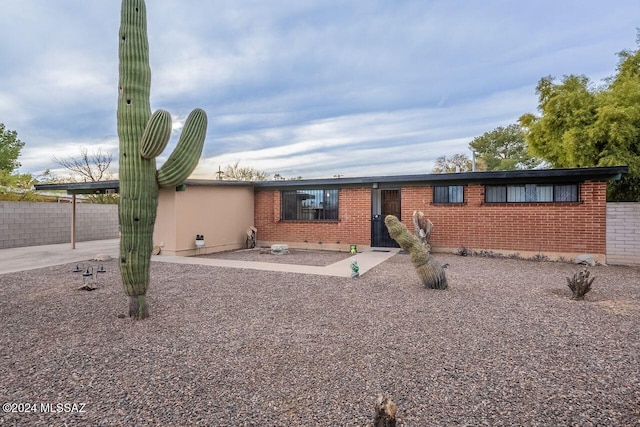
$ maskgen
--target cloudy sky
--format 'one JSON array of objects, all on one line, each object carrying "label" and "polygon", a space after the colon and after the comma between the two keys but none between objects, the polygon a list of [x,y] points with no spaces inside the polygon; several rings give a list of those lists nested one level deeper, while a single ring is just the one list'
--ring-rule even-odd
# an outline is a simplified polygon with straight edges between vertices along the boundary
[{"label": "cloudy sky", "polygon": [[[430,0],[147,0],[151,71],[151,108],[171,111],[176,133],[158,163],[165,161],[177,140],[182,122],[194,107],[204,108],[210,121],[203,156],[193,178],[215,178],[215,171],[235,162],[286,177],[322,178],[335,176],[391,175],[430,172],[438,156],[469,152],[468,142],[487,131],[513,123],[524,113],[537,111],[536,84],[541,77],[583,73],[595,82],[615,73],[618,51],[636,48],[636,27],[640,26],[640,2],[636,0],[593,1],[543,0],[434,1]],[[118,158],[116,118],[120,0],[2,0],[0,15],[0,120],[24,142],[19,173],[41,174],[45,169],[60,169],[52,158],[78,157],[82,145],[91,152],[100,149]]]}]

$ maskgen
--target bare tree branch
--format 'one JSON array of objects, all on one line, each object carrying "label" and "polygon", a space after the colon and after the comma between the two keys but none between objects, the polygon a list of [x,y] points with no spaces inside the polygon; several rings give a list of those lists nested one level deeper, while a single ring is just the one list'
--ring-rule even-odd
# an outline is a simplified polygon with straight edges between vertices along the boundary
[{"label": "bare tree branch", "polygon": [[75,180],[75,176],[80,176],[82,181],[87,182],[94,182],[107,180],[111,178],[109,170],[112,160],[112,153],[103,153],[101,147],[90,154],[88,150],[85,146],[80,146],[80,158],[69,157],[64,159],[53,156],[52,160],[69,171]]},{"label": "bare tree branch", "polygon": [[251,181],[263,181],[267,179],[267,174],[252,167],[239,167],[239,161],[236,161],[236,163],[232,165],[227,165],[222,175],[221,179],[226,180]]}]

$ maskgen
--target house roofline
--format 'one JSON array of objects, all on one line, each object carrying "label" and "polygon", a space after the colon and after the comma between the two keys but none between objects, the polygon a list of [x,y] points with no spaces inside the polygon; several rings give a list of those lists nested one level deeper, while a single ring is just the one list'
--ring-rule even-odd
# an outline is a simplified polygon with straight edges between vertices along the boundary
[{"label": "house roofline", "polygon": [[33,187],[36,190],[53,191],[62,190],[66,190],[68,194],[103,194],[107,192],[107,190],[113,190],[118,193],[119,187],[119,180],[110,180],[108,181],[85,182],[75,183],[63,183],[41,184],[37,184]]},{"label": "house roofline", "polygon": [[618,180],[629,171],[627,166],[615,166],[613,167],[605,167],[546,169],[503,171],[466,172],[441,174],[426,174],[364,177],[297,180],[277,181],[265,181],[253,182],[256,189],[267,188],[326,186],[349,186],[401,184],[411,185],[430,184],[443,185],[471,183],[491,184],[506,183],[580,182],[590,180],[601,181],[606,181],[611,179]]},{"label": "house roofline", "polygon": [[[190,180],[185,181],[186,186],[254,187],[258,189],[276,189],[280,188],[330,186],[336,187],[372,185],[376,184],[384,186],[395,185],[418,185],[422,184],[451,185],[470,183],[488,184],[517,183],[573,182],[619,180],[623,174],[628,173],[628,166],[614,166],[610,167],[597,167],[500,171],[467,172],[440,174],[425,174],[335,178],[267,181]],[[119,180],[106,181],[75,183],[37,184],[34,190],[65,190],[70,194],[101,194],[110,190],[119,191]]]},{"label": "house roofline", "polygon": [[[41,184],[36,184],[34,187],[35,190],[49,191],[66,190],[68,194],[105,194],[109,189],[119,193],[119,180],[111,180],[109,181],[83,182],[79,183],[63,183]],[[209,180],[186,180],[184,185],[191,186],[254,186],[252,182],[241,181]]]}]

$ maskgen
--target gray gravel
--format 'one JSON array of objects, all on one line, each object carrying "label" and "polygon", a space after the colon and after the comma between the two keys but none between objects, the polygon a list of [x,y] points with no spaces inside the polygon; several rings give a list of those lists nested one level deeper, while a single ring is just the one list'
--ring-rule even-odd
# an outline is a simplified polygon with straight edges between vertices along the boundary
[{"label": "gray gravel", "polygon": [[[578,270],[576,265],[447,255],[437,257],[448,266],[449,290],[441,291],[422,289],[406,254],[398,254],[358,279],[162,263],[153,263],[149,299],[152,317],[139,323],[122,317],[128,306],[120,287],[116,261],[104,263],[107,270],[96,292],[76,291],[83,280],[68,265],[0,276],[0,313],[3,329],[0,339],[0,402],[36,404],[37,413],[0,413],[0,425],[75,425],[362,426],[371,421],[374,401],[380,393],[395,399],[402,426],[512,426],[640,426],[640,268],[598,266],[590,269],[595,276],[594,289],[582,302],[571,301],[565,277]],[[64,403],[83,405],[81,413],[41,413],[41,402],[64,411]]]}]

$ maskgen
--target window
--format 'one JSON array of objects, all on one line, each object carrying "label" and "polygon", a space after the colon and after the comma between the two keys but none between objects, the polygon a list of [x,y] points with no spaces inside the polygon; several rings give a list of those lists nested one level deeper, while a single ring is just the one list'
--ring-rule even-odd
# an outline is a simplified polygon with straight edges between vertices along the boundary
[{"label": "window", "polygon": [[393,215],[400,219],[401,217],[401,197],[399,189],[379,189],[380,195],[380,200],[381,208],[380,212],[384,218],[388,215]]},{"label": "window", "polygon": [[281,220],[307,220],[311,221],[316,220],[338,220],[338,189],[305,189],[303,190],[292,190],[282,191],[281,196]]},{"label": "window", "polygon": [[506,202],[507,198],[506,194],[507,194],[507,186],[485,186],[485,201],[489,203]]},{"label": "window", "polygon": [[464,199],[464,186],[433,186],[433,203],[449,204],[458,203],[463,203]]},{"label": "window", "polygon": [[575,185],[560,185],[554,186],[554,200],[558,202],[578,202],[578,186],[574,184]]},{"label": "window", "polygon": [[543,184],[523,184],[519,185],[497,186],[493,185],[485,187],[485,203],[504,203],[533,202],[578,202],[578,184],[563,185]]}]

